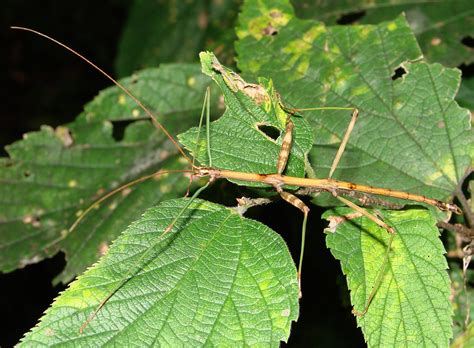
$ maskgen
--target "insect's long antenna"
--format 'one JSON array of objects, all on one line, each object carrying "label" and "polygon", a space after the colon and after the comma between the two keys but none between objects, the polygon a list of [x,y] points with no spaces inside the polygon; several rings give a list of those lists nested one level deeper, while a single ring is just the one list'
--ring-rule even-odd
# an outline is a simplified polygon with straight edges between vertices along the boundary
[{"label": "insect's long antenna", "polygon": [[83,212],[82,212],[71,226],[68,231],[70,234],[78,225],[89,212],[98,206],[104,201],[119,192],[127,188],[147,180],[151,178],[157,177],[164,174],[173,173],[189,173],[193,170],[160,170],[156,172],[139,178],[129,182],[111,191],[93,203]]},{"label": "insect's long antenna", "polygon": [[297,112],[300,111],[315,111],[322,110],[320,111],[331,110],[354,110],[354,108],[352,107],[339,107],[323,106],[325,107],[320,107],[302,108],[293,108],[289,110]]},{"label": "insect's long antenna", "polygon": [[208,162],[208,166],[212,168],[212,158],[211,154],[210,131],[210,88],[208,88],[207,93],[208,91],[208,96],[206,106],[206,132],[207,146]]},{"label": "insect's long antenna", "polygon": [[[149,255],[165,238],[175,225],[178,220],[184,213],[192,203],[199,195],[203,191],[208,187],[213,179],[212,178],[205,185],[201,187],[187,200],[185,204],[168,226],[166,227],[164,231],[157,240],[150,245],[130,269],[120,282],[99,304],[82,325],[79,331],[81,335],[91,321],[96,317],[99,312],[112,296],[136,274],[140,270],[141,266],[135,267],[136,265],[140,265]],[[200,125],[201,127],[204,114],[206,111],[207,142],[209,161],[211,163],[209,144],[210,137],[209,132],[210,110],[210,92],[208,88],[206,92],[201,115]],[[142,179],[146,181],[145,177],[135,180],[137,181]],[[183,172],[194,172],[189,170]],[[194,169],[194,159],[192,165]],[[153,177],[152,173],[149,177]],[[106,197],[102,198],[106,200]]]},{"label": "insect's long antenna", "polygon": [[[194,168],[194,165],[197,152],[198,154],[199,148],[200,132],[204,118],[205,111],[207,113],[206,109],[208,108],[208,101],[210,97],[210,90],[209,86],[206,90],[205,94],[199,122],[197,135],[196,138],[196,143],[195,145],[193,159],[192,164]],[[207,116],[206,119],[207,121]]]},{"label": "insect's long antenna", "polygon": [[[196,138],[195,146],[192,159],[192,168],[195,168],[195,164],[196,154],[198,153],[199,149],[200,132],[204,118],[206,112],[206,121],[210,123],[210,87],[207,87],[204,98],[199,122],[198,131]],[[193,178],[192,174],[189,179],[189,184],[185,196],[186,198],[189,194],[191,185]],[[208,147],[208,153],[209,161],[208,165],[210,166],[212,165],[209,146]],[[207,144],[209,144],[209,127],[207,127],[207,140],[208,140]]]},{"label": "insect's long antenna", "polygon": [[366,301],[364,309],[361,311],[359,311],[354,308],[353,307],[352,312],[355,316],[360,317],[364,316],[367,312],[372,301],[382,282],[385,272],[385,270],[389,260],[389,255],[394,238],[397,233],[391,233],[388,241],[385,253],[383,262],[371,291],[367,300]]},{"label": "insect's long antenna", "polygon": [[[135,265],[140,265],[158,245],[161,243],[171,230],[178,220],[198,195],[209,186],[210,182],[209,180],[207,183],[196,191],[191,198],[189,198],[183,208],[181,209],[173,220],[164,231],[157,239],[157,240],[150,245],[135,263]],[[79,331],[81,335],[85,329],[89,324],[96,316],[99,312],[112,296],[136,274],[141,268],[141,266],[130,268],[126,275],[122,279],[118,285],[104,298],[87,319],[83,324]]]},{"label": "insect's long antenna", "polygon": [[135,102],[150,118],[153,124],[159,129],[164,132],[184,158],[191,164],[192,162],[190,158],[186,154],[174,138],[164,127],[157,119],[155,115],[136,97],[125,87],[102,69],[85,57],[71,48],[57,40],[47,35],[35,30],[24,27],[12,26],[9,28],[16,30],[21,30],[31,32],[35,34],[45,38],[51,41],[64,48],[75,55],[80,58],[110,80]]}]

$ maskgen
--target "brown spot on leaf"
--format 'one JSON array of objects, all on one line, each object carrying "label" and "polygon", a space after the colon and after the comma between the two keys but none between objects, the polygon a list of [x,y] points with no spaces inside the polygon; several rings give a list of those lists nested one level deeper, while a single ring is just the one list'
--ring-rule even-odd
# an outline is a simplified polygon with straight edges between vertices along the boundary
[{"label": "brown spot on leaf", "polygon": [[443,41],[440,38],[436,37],[434,37],[433,39],[432,37],[431,43],[433,46],[437,46]]},{"label": "brown spot on leaf", "polygon": [[61,141],[65,147],[69,147],[73,145],[74,144],[74,140],[71,132],[68,127],[61,126],[59,126],[55,128],[55,134]]},{"label": "brown spot on leaf", "polygon": [[116,201],[114,201],[108,206],[109,210],[113,210],[112,211],[116,209],[117,205],[118,205]]},{"label": "brown spot on leaf", "polygon": [[102,242],[101,244],[100,242],[99,249],[99,253],[101,256],[106,255],[109,249],[108,243],[106,242]]},{"label": "brown spot on leaf", "polygon": [[39,217],[32,215],[25,215],[22,220],[24,224],[30,224],[34,227],[36,228],[41,226],[41,223]]},{"label": "brown spot on leaf", "polygon": [[282,15],[281,11],[277,10],[271,10],[269,14],[271,18],[272,17],[273,18],[277,18],[282,17]]},{"label": "brown spot on leaf", "polygon": [[262,34],[265,36],[272,36],[277,34],[278,32],[278,30],[269,23],[268,24],[265,28],[262,29]]},{"label": "brown spot on leaf", "polygon": [[33,216],[31,215],[28,215],[24,216],[22,220],[24,222],[22,223],[29,224],[33,221]]},{"label": "brown spot on leaf", "polygon": [[132,189],[128,187],[124,189],[123,189],[121,194],[122,194],[123,197],[125,197],[129,195],[132,191]]}]

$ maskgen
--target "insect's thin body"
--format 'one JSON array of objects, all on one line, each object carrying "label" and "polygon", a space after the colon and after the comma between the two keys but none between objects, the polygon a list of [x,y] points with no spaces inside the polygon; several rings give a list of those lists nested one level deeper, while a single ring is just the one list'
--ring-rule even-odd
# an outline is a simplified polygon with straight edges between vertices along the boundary
[{"label": "insect's thin body", "polygon": [[264,183],[273,186],[285,186],[283,185],[320,189],[332,193],[344,193],[344,191],[352,191],[389,197],[431,205],[443,211],[450,211],[460,215],[460,209],[456,204],[447,203],[421,195],[412,194],[408,192],[395,190],[360,184],[328,178],[324,179],[295,177],[278,174],[261,174],[241,172],[205,167],[195,167],[195,176],[204,177],[208,176],[216,179],[221,178]]}]

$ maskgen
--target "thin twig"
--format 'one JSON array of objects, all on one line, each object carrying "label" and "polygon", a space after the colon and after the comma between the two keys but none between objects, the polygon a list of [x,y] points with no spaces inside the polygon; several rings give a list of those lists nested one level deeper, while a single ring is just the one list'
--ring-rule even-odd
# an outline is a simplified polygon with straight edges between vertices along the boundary
[{"label": "thin twig", "polygon": [[471,229],[461,224],[452,224],[447,222],[439,221],[437,224],[437,226],[446,230],[460,234],[464,237],[467,237],[472,239],[474,236],[474,231]]},{"label": "thin twig", "polygon": [[470,228],[474,226],[474,213],[471,209],[470,205],[465,196],[460,186],[459,185],[455,192],[455,195],[462,207],[463,212],[466,219],[467,224]]}]

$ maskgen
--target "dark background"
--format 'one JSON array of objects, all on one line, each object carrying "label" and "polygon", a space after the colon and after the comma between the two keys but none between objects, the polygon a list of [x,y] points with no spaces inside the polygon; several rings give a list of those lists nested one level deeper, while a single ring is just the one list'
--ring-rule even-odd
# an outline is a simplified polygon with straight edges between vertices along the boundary
[{"label": "dark background", "polygon": [[[4,146],[20,139],[24,133],[39,129],[42,124],[55,126],[72,121],[80,112],[84,104],[95,96],[97,92],[110,84],[107,80],[62,48],[56,46],[39,37],[26,32],[11,30],[10,26],[26,26],[51,35],[83,53],[108,71],[113,71],[113,64],[118,40],[127,16],[127,11],[130,1],[96,1],[62,2],[50,0],[33,1],[15,0],[2,1],[2,10],[0,14],[0,34],[3,50],[0,56],[1,80],[0,99],[2,103],[0,110],[0,145],[1,156],[6,156]],[[65,286],[52,287],[51,281],[65,265],[64,255],[60,254],[55,257],[7,274],[0,274],[0,307],[3,322],[0,326],[0,347],[10,347],[17,343],[24,333],[33,327],[58,294]]]}]

